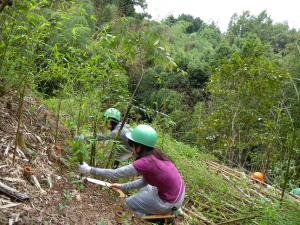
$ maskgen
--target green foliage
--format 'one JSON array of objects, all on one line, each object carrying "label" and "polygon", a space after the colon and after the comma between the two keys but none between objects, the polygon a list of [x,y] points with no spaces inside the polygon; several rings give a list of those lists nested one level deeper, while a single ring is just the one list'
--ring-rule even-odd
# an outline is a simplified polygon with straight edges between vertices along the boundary
[{"label": "green foliage", "polygon": [[272,19],[268,16],[266,11],[261,12],[258,16],[251,15],[249,11],[245,11],[242,15],[238,16],[236,13],[232,17],[228,28],[227,33],[230,43],[234,43],[237,38],[242,38],[246,37],[249,33],[255,34],[259,37],[262,42],[269,43],[273,48],[274,52],[278,53],[279,52],[284,52],[287,45],[292,42],[296,41],[295,37],[296,31],[294,30],[290,30],[287,24],[273,24]]},{"label": "green foliage", "polygon": [[0,26],[0,31],[1,35],[0,40],[0,74],[1,84],[0,91],[4,94],[12,89],[18,89],[24,85],[31,85],[34,78],[38,75],[37,72],[42,68],[35,66],[35,63],[38,59],[45,56],[39,51],[44,42],[44,39],[50,28],[50,25],[46,19],[41,14],[39,9],[29,1],[15,2],[15,10],[5,10],[0,15],[0,19],[2,22]]},{"label": "green foliage", "polygon": [[64,189],[63,192],[63,197],[64,201],[68,201],[71,200],[72,197],[69,190]]},{"label": "green foliage", "polygon": [[46,11],[47,18],[52,24],[54,29],[49,40],[49,44],[52,45],[56,44],[62,47],[72,46],[76,47],[83,48],[88,44],[90,37],[95,28],[95,20],[94,9],[91,1],[84,1],[78,0],[73,4],[66,10],[62,9],[61,11],[55,10],[56,12]]},{"label": "green foliage", "polygon": [[100,219],[96,224],[97,225],[106,225],[107,223],[108,222],[104,219]]},{"label": "green foliage", "polygon": [[144,9],[146,7],[146,3],[145,0],[116,0],[116,3],[117,5],[121,16],[134,16],[135,12],[134,6],[139,6]]},{"label": "green foliage", "polygon": [[[284,176],[289,188],[294,187],[300,179],[299,147],[300,143],[299,88],[300,60],[300,32],[289,28],[287,24],[275,24],[265,11],[255,16],[246,11],[240,15],[233,15],[226,34],[222,34],[214,23],[208,24],[198,18],[184,14],[177,17],[170,16],[162,22],[144,20],[144,14],[138,15],[134,7],[146,7],[145,0],[133,1],[110,0],[43,1],[15,1],[13,8],[5,8],[0,14],[0,96],[16,90],[21,94],[23,90],[45,98],[44,102],[58,115],[60,110],[64,113],[63,122],[75,134],[91,134],[101,130],[107,130],[102,119],[102,112],[109,107],[115,107],[124,112],[130,95],[143,73],[145,76],[134,100],[134,110],[130,114],[130,119],[139,122],[151,122],[164,131],[160,143],[174,158],[183,172],[189,186],[189,200],[200,200],[196,190],[200,188],[209,193],[217,204],[221,204],[216,193],[231,200],[229,192],[230,188],[220,177],[210,174],[198,160],[205,156],[196,149],[170,139],[165,132],[169,133],[178,140],[183,140],[214,153],[221,159],[232,161],[250,169],[263,169],[269,179],[281,185]],[[90,146],[86,142],[70,141],[69,160],[75,163],[90,159]],[[268,206],[265,210],[266,216],[257,221],[262,224],[275,223],[284,219],[279,214],[290,214]],[[97,151],[111,148],[112,142],[108,146],[96,145],[96,159],[104,159],[106,151]],[[191,176],[190,169],[198,172]]]},{"label": "green foliage", "polygon": [[193,16],[189,15],[181,14],[183,15],[178,16],[178,19],[176,20],[180,21],[180,20],[188,22],[189,24],[186,29],[186,33],[192,33],[200,31],[205,27],[205,23],[199,18],[193,18]]},{"label": "green foliage", "polygon": [[168,114],[177,109],[178,110],[183,109],[182,106],[183,106],[182,103],[184,99],[184,95],[181,94],[173,90],[167,89],[163,89],[163,88],[158,91],[152,94],[151,99],[152,104],[153,102],[153,108],[158,109],[156,110],[162,111]]},{"label": "green foliage", "polygon": [[[208,169],[204,162],[206,160],[216,160],[209,154],[207,154],[205,149],[198,149],[174,140],[165,134],[159,133],[159,137],[165,140],[159,140],[158,142],[163,149],[172,159],[183,176],[185,181],[187,194],[186,197],[185,202],[191,202],[195,205],[204,201],[208,204],[212,204],[212,207],[208,211],[202,208],[200,212],[208,218],[213,218],[214,213],[218,215],[219,211],[215,213],[212,208],[216,208],[223,206],[228,203],[234,206],[239,205],[242,200],[237,197],[236,191],[232,184],[227,182],[220,176]],[[252,222],[256,222],[258,224],[274,224],[278,225],[283,224],[290,225],[299,223],[299,207],[293,203],[287,202],[281,207],[277,201],[271,204],[262,200],[253,198],[254,205],[250,206],[239,207],[239,213],[235,214],[234,219],[248,215],[258,215],[258,217],[254,219],[249,223],[241,221],[241,224],[252,224]],[[247,191],[249,187],[248,181],[246,180],[233,184]]]},{"label": "green foliage", "polygon": [[[211,95],[210,100],[209,111],[201,116],[201,123],[197,131],[199,143],[204,145],[209,149],[217,154],[221,158],[237,163],[244,166],[247,165],[251,168],[262,169],[272,169],[271,162],[281,161],[283,156],[283,150],[288,144],[288,140],[287,136],[291,131],[291,123],[289,113],[286,109],[285,100],[284,88],[286,84],[290,84],[289,74],[280,70],[277,63],[267,58],[265,47],[258,39],[250,37],[243,40],[240,51],[233,54],[230,59],[224,62],[216,71],[211,78],[207,88]],[[268,176],[272,176],[271,171]]]},{"label": "green foliage", "polygon": [[292,225],[300,223],[299,214],[299,209],[297,209],[294,205],[290,203],[286,203],[285,208],[281,208],[277,205],[274,207],[270,207],[266,204],[262,205],[261,212],[262,217],[255,220],[261,225],[273,224],[276,225]]},{"label": "green foliage", "polygon": [[105,6],[102,13],[101,18],[101,19],[103,22],[107,22],[111,21],[117,17],[117,15],[118,9],[116,5],[112,4],[109,4]]}]

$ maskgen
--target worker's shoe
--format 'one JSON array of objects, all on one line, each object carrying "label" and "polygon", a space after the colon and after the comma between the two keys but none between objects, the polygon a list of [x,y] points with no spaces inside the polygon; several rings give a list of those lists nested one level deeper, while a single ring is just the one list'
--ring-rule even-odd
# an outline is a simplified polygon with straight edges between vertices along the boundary
[{"label": "worker's shoe", "polygon": [[146,221],[153,224],[162,225],[171,225],[175,224],[175,218],[169,218],[167,219],[145,219],[145,221]]}]

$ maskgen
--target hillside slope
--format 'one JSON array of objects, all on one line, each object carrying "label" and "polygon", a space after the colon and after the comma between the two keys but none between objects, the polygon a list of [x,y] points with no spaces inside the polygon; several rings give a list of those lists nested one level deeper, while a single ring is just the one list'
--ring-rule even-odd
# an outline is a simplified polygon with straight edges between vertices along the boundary
[{"label": "hillside slope", "polygon": [[182,173],[185,179],[187,187],[187,197],[184,209],[191,219],[186,221],[191,221],[198,220],[194,224],[276,224],[280,225],[285,224],[293,225],[300,224],[300,198],[296,198],[289,195],[285,199],[281,209],[279,200],[281,191],[270,185],[253,183],[248,174],[244,173],[241,169],[234,168],[230,168],[217,162],[211,155],[203,153],[203,151],[175,141],[165,136],[165,140],[160,142],[164,143],[163,149],[171,156]]},{"label": "hillside slope", "polygon": [[[30,196],[30,201],[18,202],[0,193],[0,224],[31,224],[115,224],[114,213],[121,202],[115,194],[106,189],[101,189],[92,185],[85,186],[76,178],[76,168],[67,167],[59,161],[60,157],[67,158],[67,140],[71,137],[68,131],[63,125],[59,123],[59,138],[56,149],[54,145],[55,119],[53,114],[33,98],[25,98],[24,127],[23,132],[25,139],[26,147],[17,151],[16,164],[12,165],[12,158],[16,125],[16,97],[5,97],[0,102],[0,182],[10,186]],[[285,201],[282,208],[279,207],[279,194],[277,190],[267,185],[253,184],[245,173],[235,169],[229,168],[216,162],[212,156],[200,150],[176,141],[166,135],[160,135],[159,146],[169,154],[176,164],[184,177],[186,183],[187,195],[183,210],[185,219],[179,218],[178,224],[286,224],[293,225],[300,224],[300,211],[299,200],[291,197]],[[31,166],[32,173],[40,183],[41,188],[37,187],[32,180],[24,177],[23,171],[26,166]],[[130,219],[130,212],[126,212],[130,224],[134,223]],[[140,220],[134,224],[142,224]],[[53,159],[52,154],[56,155]]]}]

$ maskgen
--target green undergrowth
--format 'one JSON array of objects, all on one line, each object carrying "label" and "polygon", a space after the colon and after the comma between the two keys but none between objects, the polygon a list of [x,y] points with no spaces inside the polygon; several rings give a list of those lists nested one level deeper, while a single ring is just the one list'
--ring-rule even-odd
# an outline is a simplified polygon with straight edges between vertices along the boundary
[{"label": "green undergrowth", "polygon": [[[247,180],[237,182],[232,180],[232,184],[227,181],[221,176],[210,170],[204,163],[205,160],[210,160],[217,161],[214,157],[203,150],[178,142],[166,135],[164,135],[163,146],[160,146],[173,160],[183,176],[185,181],[187,194],[185,204],[187,208],[192,207],[193,206],[209,219],[217,223],[220,222],[224,222],[223,215],[229,219],[234,219],[251,216],[257,216],[256,218],[242,221],[235,224],[258,224],[265,225],[269,224],[276,225],[300,225],[300,208],[290,202],[285,202],[281,208],[279,202],[272,202],[272,203],[262,199],[253,199],[252,204],[244,204],[240,195],[233,186],[234,185],[239,187],[247,192],[250,188]],[[230,212],[223,209],[230,209],[230,206],[237,209]],[[205,203],[209,208],[202,207]],[[162,143],[161,139],[159,143]]]}]

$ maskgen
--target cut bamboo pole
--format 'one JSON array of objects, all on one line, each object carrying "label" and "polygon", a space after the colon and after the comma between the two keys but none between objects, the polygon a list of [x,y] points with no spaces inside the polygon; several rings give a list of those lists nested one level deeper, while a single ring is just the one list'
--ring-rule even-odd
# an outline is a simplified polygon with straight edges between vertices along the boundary
[{"label": "cut bamboo pole", "polygon": [[255,215],[251,215],[253,216],[248,216],[235,219],[233,219],[223,222],[216,224],[217,225],[231,224],[245,220],[252,219],[259,216]]},{"label": "cut bamboo pole", "polygon": [[[213,207],[212,207],[208,209],[211,209],[211,211],[216,213],[217,214],[209,213],[209,216],[214,218],[218,220],[221,220],[225,218],[226,220],[226,216],[220,211],[219,211]],[[197,214],[200,213],[200,217],[201,215],[205,216],[202,213],[193,206],[191,207],[191,211],[192,211]],[[220,216],[216,215],[219,214],[220,214]]]},{"label": "cut bamboo pole", "polygon": [[[187,219],[191,221],[194,221],[195,219],[182,210],[182,213],[185,219]],[[201,220],[197,219],[199,225],[208,225],[205,223]]]},{"label": "cut bamboo pole", "polygon": [[196,213],[190,210],[189,210],[184,207],[182,207],[183,210],[191,214],[205,223],[205,224],[210,225],[215,225],[215,223],[210,221],[209,219],[208,219],[202,214],[200,212]]}]

